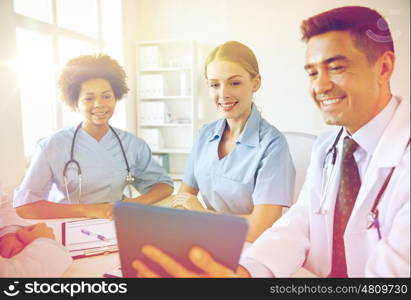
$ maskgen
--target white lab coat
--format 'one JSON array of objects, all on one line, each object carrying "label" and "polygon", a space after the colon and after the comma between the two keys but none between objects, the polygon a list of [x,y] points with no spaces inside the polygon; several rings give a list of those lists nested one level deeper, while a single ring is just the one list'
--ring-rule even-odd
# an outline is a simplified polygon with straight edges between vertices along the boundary
[{"label": "white lab coat", "polygon": [[[348,277],[410,277],[410,148],[408,144],[410,136],[410,102],[397,97],[400,103],[393,117],[383,133],[368,167],[362,179],[362,184],[344,235],[346,254]],[[323,207],[329,212],[324,215],[318,214],[321,196],[323,177],[323,166],[326,152],[331,146],[336,136],[336,131],[319,137],[313,149],[306,180],[296,204],[255,242],[240,263],[250,270],[260,270],[259,274],[254,273],[253,275],[267,276],[271,272],[276,277],[287,277],[302,267],[321,277],[327,277],[331,269],[331,263],[334,209],[338,187],[338,175],[331,180],[328,194]],[[382,238],[378,240],[376,228],[367,229],[367,218],[378,193],[392,166],[396,168],[378,206]],[[266,273],[261,272],[262,266]],[[337,165],[341,162],[337,160]]]}]

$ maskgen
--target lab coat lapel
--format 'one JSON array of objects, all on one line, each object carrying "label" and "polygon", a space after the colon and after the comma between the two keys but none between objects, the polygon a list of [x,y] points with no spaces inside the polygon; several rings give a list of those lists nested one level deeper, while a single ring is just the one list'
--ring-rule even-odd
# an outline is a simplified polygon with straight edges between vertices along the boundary
[{"label": "lab coat lapel", "polygon": [[347,225],[347,232],[362,231],[367,225],[367,216],[383,184],[389,173],[391,168],[397,166],[401,160],[410,137],[410,130],[409,101],[398,99],[400,103],[392,119],[385,130],[377,146],[367,171],[364,176],[362,184],[352,213],[352,217]]},{"label": "lab coat lapel", "polygon": [[[367,221],[368,214],[371,210],[377,196],[389,173],[391,168],[397,166],[400,162],[406,149],[410,136],[410,127],[409,102],[399,99],[400,103],[393,117],[384,132],[377,146],[368,168],[363,178],[363,181],[351,216],[344,235],[346,252],[347,257],[352,257],[354,263],[348,264],[348,268],[349,274],[363,274],[363,265],[360,258],[356,264],[354,258],[367,257],[367,250],[356,247],[366,236]],[[383,195],[380,204],[385,199]]]}]

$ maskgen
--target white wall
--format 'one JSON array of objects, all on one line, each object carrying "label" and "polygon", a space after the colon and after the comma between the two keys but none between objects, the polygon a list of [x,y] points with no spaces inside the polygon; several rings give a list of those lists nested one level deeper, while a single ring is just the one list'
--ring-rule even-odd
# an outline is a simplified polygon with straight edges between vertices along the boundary
[{"label": "white wall", "polygon": [[[300,24],[302,20],[320,12],[333,8],[346,5],[359,5],[371,7],[386,17],[394,37],[397,56],[396,69],[392,81],[393,93],[409,97],[410,93],[410,5],[409,0],[372,0],[354,1],[332,0],[293,0],[289,1],[273,0],[161,0],[139,0],[137,6],[138,11],[137,30],[137,40],[156,39],[194,39],[208,46],[229,40],[241,41],[253,49],[258,59],[263,79],[262,87],[256,96],[256,102],[261,108],[265,118],[281,130],[301,131],[316,134],[328,129],[308,94],[308,80],[303,68],[304,62],[305,44],[300,41]],[[201,122],[207,122],[219,117],[209,101],[203,85],[201,101]]]}]

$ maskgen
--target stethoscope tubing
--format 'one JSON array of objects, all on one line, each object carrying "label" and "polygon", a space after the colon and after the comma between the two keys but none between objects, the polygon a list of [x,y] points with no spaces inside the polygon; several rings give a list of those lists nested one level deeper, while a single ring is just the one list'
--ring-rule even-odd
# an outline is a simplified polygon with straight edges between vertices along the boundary
[{"label": "stethoscope tubing", "polygon": [[[70,160],[65,163],[63,170],[63,176],[65,185],[66,193],[69,203],[71,202],[68,190],[67,174],[67,170],[70,164],[75,164],[77,168],[77,172],[79,179],[79,201],[82,194],[82,172],[80,164],[77,160],[74,159],[74,150],[76,138],[79,131],[83,123],[84,122],[80,122],[80,123],[76,128],[73,137],[71,145],[70,156]],[[131,174],[131,171],[129,165],[123,145],[119,136],[113,128],[109,125],[110,129],[114,134],[119,143],[122,153],[126,166],[127,170],[127,174],[126,180],[128,184],[134,182],[134,178]]]},{"label": "stethoscope tubing", "polygon": [[330,149],[326,154],[326,156],[324,160],[323,169],[323,170],[329,167],[325,166],[327,165],[328,157],[330,154],[332,155],[331,160],[331,170],[329,174],[327,174],[326,183],[324,188],[321,194],[321,199],[319,208],[316,212],[316,214],[320,214],[323,215],[327,213],[327,210],[324,209],[324,205],[332,177],[333,179],[335,165],[338,153],[337,146],[343,132],[343,126],[339,131]]}]

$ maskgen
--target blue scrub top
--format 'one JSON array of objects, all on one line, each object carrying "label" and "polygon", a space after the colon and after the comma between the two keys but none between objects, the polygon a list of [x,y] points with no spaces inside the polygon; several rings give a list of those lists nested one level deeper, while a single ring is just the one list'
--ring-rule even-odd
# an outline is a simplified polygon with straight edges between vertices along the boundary
[{"label": "blue scrub top", "polygon": [[190,155],[184,178],[184,183],[199,190],[208,209],[231,214],[251,214],[254,205],[265,204],[279,205],[288,207],[291,203],[293,194],[295,177],[295,170],[285,137],[273,126],[263,119],[253,104],[251,112],[243,131],[236,142],[236,148],[220,160],[218,156],[218,147],[226,125],[226,119],[221,119],[206,125],[200,130]]},{"label": "blue scrub top", "polygon": [[[74,149],[74,159],[79,162],[82,173],[82,194],[79,202],[79,180],[77,166],[72,163],[68,166],[67,173],[68,187],[71,203],[89,203],[110,202],[121,200],[123,191],[126,184],[127,167],[118,140],[110,129],[99,142],[81,128],[76,137]],[[39,142],[32,157],[31,164],[22,183],[15,191],[13,205],[16,207],[41,200],[47,200],[60,203],[68,203],[63,175],[63,170],[66,162],[70,160],[70,149],[76,126],[62,129],[51,136],[43,139]],[[142,194],[150,190],[153,185],[160,183],[166,183],[173,187],[173,182],[162,167],[153,159],[148,145],[141,139],[123,130],[114,128],[123,145],[131,171],[135,178],[135,187]],[[53,193],[49,192],[53,185]]]}]

